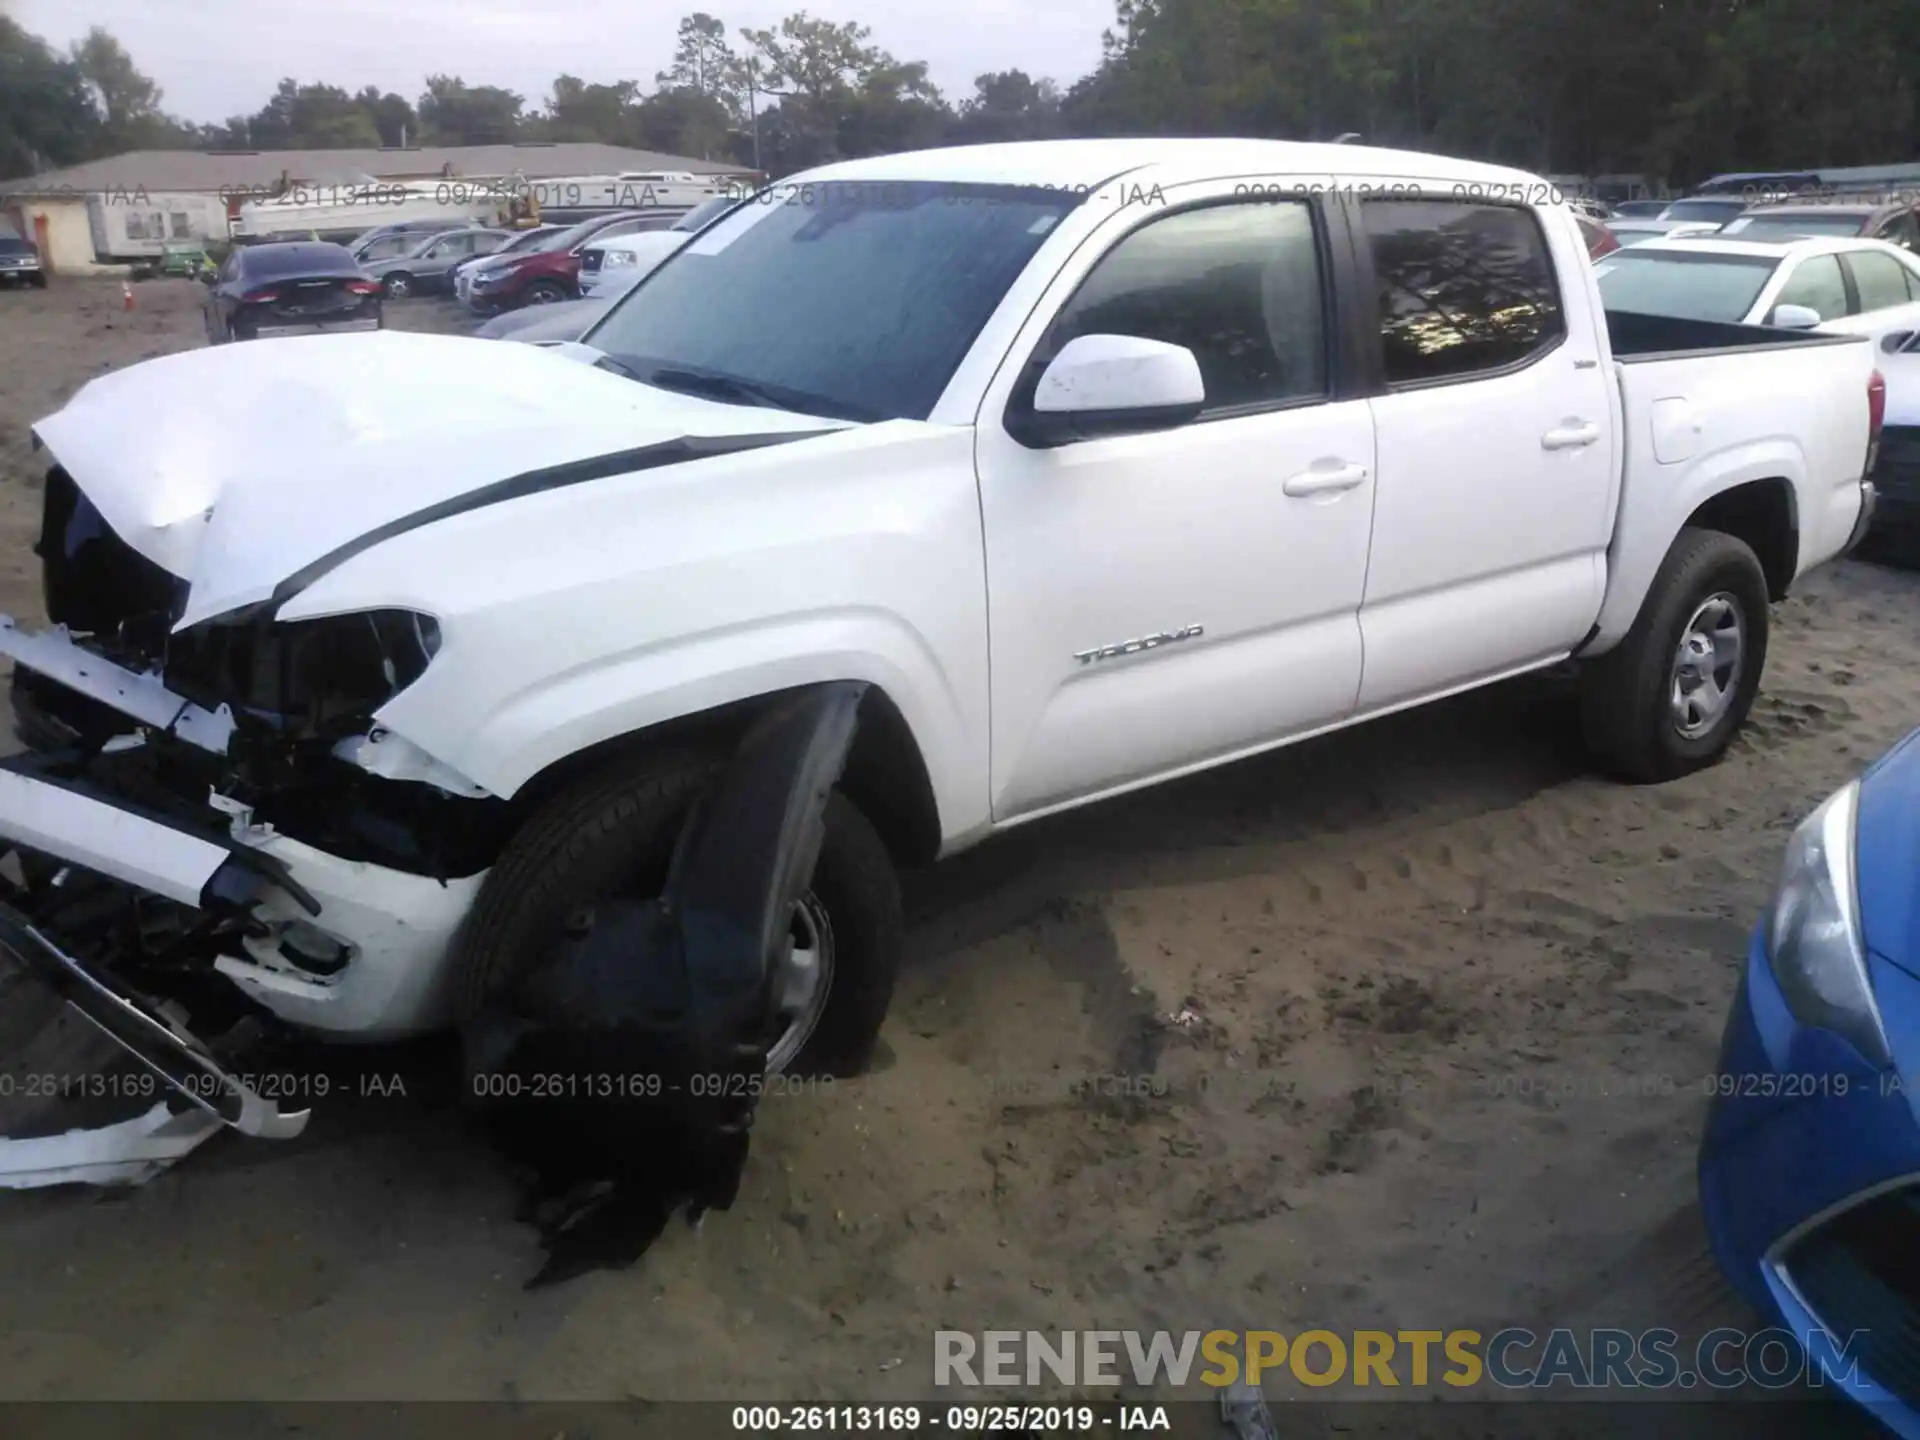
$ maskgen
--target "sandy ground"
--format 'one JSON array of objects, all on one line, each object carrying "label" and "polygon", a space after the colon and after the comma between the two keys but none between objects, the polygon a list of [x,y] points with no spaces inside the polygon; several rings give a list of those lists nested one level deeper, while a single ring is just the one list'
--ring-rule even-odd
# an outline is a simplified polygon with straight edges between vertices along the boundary
[{"label": "sandy ground", "polygon": [[[873,1074],[765,1105],[740,1203],[697,1231],[674,1228],[639,1267],[528,1295],[534,1237],[513,1223],[507,1180],[430,1085],[323,1105],[309,1136],[284,1146],[222,1138],[138,1193],[0,1196],[0,1398],[918,1397],[927,1393],[934,1328],[1432,1328],[1567,1323],[1690,1324],[1727,1311],[1692,1215],[1692,1161],[1708,1074],[1750,923],[1771,887],[1786,829],[1815,801],[1920,719],[1920,577],[1844,562],[1779,609],[1766,686],[1747,735],[1716,770],[1661,789],[1618,788],[1582,773],[1564,690],[1548,680],[1512,684],[1024,830],[910,882],[911,960]],[[33,615],[39,474],[23,429],[93,374],[200,341],[197,287],[156,281],[125,315],[116,288],[75,283],[0,297],[0,609]],[[397,323],[448,329],[448,306],[421,300],[393,310]]]}]

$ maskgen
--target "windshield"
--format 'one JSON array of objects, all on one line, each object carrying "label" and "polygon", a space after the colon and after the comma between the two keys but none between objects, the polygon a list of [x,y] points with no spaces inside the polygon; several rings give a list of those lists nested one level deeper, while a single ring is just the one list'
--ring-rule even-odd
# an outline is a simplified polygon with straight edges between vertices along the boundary
[{"label": "windshield", "polygon": [[1606,257],[1595,269],[1605,309],[1645,314],[1734,323],[1743,322],[1779,261],[1773,257],[1669,253],[1630,249]]},{"label": "windshield", "polygon": [[544,229],[522,232],[501,246],[494,253],[498,255],[521,253],[542,249],[546,242],[556,237],[560,232],[559,227],[549,227]]},{"label": "windshield", "polygon": [[1659,218],[1670,221],[1708,221],[1716,223],[1723,223],[1732,219],[1745,209],[1747,202],[1741,199],[1725,200],[1711,200],[1699,199],[1678,201],[1669,205]]},{"label": "windshield", "polygon": [[1802,212],[1780,212],[1743,216],[1725,228],[1727,234],[1762,235],[1817,235],[1850,236],[1859,234],[1867,218],[1861,213]]},{"label": "windshield", "polygon": [[0,234],[0,254],[19,256],[20,255],[37,253],[34,248],[26,242],[16,237]]},{"label": "windshield", "polygon": [[925,419],[987,318],[1053,228],[1082,196],[1055,189],[920,182],[841,183],[782,189],[789,198],[756,197],[670,257],[629,293],[585,339],[636,377],[674,389],[854,420]]}]

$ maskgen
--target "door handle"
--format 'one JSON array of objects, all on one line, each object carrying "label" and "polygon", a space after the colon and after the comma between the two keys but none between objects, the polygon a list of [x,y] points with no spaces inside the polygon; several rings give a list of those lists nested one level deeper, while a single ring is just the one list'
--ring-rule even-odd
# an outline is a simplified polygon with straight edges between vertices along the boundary
[{"label": "door handle", "polygon": [[1541,442],[1543,448],[1550,451],[1584,447],[1596,443],[1600,436],[1599,426],[1578,419],[1570,419],[1543,435]]},{"label": "door handle", "polygon": [[1328,469],[1310,468],[1283,481],[1282,492],[1291,497],[1305,497],[1349,490],[1365,482],[1369,474],[1368,468],[1360,465],[1335,462]]}]

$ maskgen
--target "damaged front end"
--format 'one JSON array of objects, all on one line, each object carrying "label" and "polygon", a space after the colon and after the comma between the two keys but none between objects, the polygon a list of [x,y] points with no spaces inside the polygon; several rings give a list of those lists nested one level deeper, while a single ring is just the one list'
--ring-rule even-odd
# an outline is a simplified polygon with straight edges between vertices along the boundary
[{"label": "damaged front end", "polygon": [[433,618],[395,610],[280,624],[261,608],[178,630],[188,586],[122,541],[60,467],[50,472],[39,544],[51,630],[30,634],[0,616],[0,652],[12,658],[15,731],[28,750],[0,762],[0,838],[12,848],[0,872],[0,949],[201,1113],[251,1135],[298,1134],[306,1115],[281,1113],[230,1073],[244,1021],[254,1015],[359,1039],[385,1039],[445,1024],[445,949],[509,826],[508,806],[373,724],[373,712],[422,673],[439,645]]},{"label": "damaged front end", "polygon": [[[51,472],[39,545],[51,630],[29,634],[0,616],[0,653],[12,658],[15,727],[30,749],[0,762],[0,948],[178,1097],[172,1107],[98,1131],[91,1149],[62,1136],[0,1143],[0,1184],[144,1173],[133,1154],[180,1153],[221,1126],[264,1137],[298,1134],[306,1113],[281,1111],[237,1078],[262,1021],[364,1042],[420,1033],[451,1023],[455,940],[496,859],[526,815],[379,724],[375,716],[431,666],[443,640],[434,616],[397,608],[280,622],[275,599],[185,626],[188,585],[123,541],[60,467]],[[612,1248],[637,1254],[678,1207],[697,1213],[731,1204],[796,954],[792,927],[820,847],[825,805],[847,759],[865,686],[845,682],[803,690],[764,712],[685,821],[664,890],[532,962],[466,1026],[466,1058],[501,1146],[539,1171],[566,1213],[545,1279],[576,1271],[588,1238],[614,1228]],[[573,1077],[565,1108],[552,1105],[552,1077]],[[653,1078],[610,1093],[601,1082],[614,1075]],[[101,1151],[125,1143],[126,1165]]]}]

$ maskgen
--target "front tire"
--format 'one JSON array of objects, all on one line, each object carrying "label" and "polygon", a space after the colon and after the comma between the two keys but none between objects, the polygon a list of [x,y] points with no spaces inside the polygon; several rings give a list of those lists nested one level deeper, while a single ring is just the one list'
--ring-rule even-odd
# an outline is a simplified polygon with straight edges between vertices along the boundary
[{"label": "front tire", "polygon": [[532,284],[528,289],[526,296],[526,304],[539,305],[561,302],[569,298],[564,288],[556,282],[549,280],[540,280]]},{"label": "front tire", "polygon": [[1621,644],[1586,667],[1582,675],[1582,716],[1587,742],[1604,768],[1629,783],[1659,783],[1708,767],[1720,759],[1743,724],[1756,697],[1768,647],[1770,614],[1767,581],[1757,556],[1744,541],[1716,530],[1683,528],[1656,575],[1639,615]]},{"label": "front tire", "polygon": [[[660,894],[673,847],[689,808],[720,767],[712,756],[682,753],[656,755],[610,767],[581,781],[540,808],[517,834],[490,873],[456,943],[458,1021],[464,1026],[560,938],[570,919],[604,900]],[[885,845],[864,815],[837,792],[829,798],[820,860],[794,920],[796,964],[777,980],[791,997],[791,1023],[769,1050],[770,1070],[802,1075],[857,1074],[871,1055],[891,999],[904,937],[898,881]]]}]

